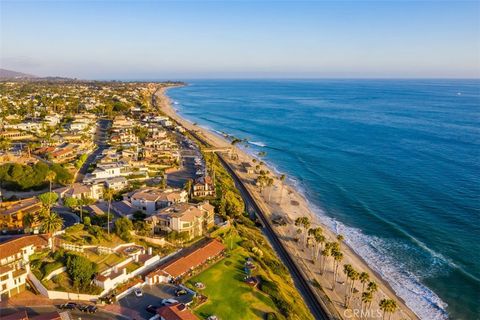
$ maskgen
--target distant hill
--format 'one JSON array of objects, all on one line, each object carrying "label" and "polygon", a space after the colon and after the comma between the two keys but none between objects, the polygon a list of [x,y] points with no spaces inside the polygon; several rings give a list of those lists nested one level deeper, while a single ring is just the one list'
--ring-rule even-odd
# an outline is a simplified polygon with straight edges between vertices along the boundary
[{"label": "distant hill", "polygon": [[28,79],[37,78],[36,76],[19,72],[4,69],[0,69],[0,79]]}]

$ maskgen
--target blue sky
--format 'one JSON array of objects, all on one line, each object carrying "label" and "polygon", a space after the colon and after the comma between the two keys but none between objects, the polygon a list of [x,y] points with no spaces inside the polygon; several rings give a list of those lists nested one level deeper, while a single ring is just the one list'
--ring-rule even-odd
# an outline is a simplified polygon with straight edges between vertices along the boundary
[{"label": "blue sky", "polygon": [[1,1],[0,41],[1,67],[41,75],[55,75],[94,79],[141,79],[302,77],[362,77],[480,77],[480,1],[305,1],[209,1],[46,1]]}]

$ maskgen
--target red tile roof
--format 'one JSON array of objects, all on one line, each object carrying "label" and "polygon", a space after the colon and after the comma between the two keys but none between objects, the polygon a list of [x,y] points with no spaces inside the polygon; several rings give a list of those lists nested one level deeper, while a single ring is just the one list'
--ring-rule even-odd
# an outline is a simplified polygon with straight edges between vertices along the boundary
[{"label": "red tile roof", "polygon": [[201,247],[195,250],[187,255],[174,260],[161,267],[161,270],[166,273],[175,278],[183,275],[190,270],[195,268],[203,264],[209,259],[219,255],[226,248],[222,243],[215,239],[213,239]]},{"label": "red tile roof", "polygon": [[175,304],[177,305],[168,306],[164,306],[157,309],[157,314],[160,315],[161,319],[170,320],[199,320],[199,318],[194,315],[184,304]]},{"label": "red tile roof", "polygon": [[43,247],[48,245],[48,240],[47,236],[43,235],[28,235],[5,241],[6,242],[0,243],[0,259],[6,258],[19,253],[21,249],[30,245],[34,245],[36,247]]}]

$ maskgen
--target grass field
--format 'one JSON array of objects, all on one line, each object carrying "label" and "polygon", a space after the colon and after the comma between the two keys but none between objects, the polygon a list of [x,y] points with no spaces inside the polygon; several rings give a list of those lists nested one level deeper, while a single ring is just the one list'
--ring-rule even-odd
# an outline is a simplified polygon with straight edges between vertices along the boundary
[{"label": "grass field", "polygon": [[188,281],[188,285],[193,288],[194,282],[201,282],[205,284],[206,288],[200,292],[208,297],[208,301],[194,310],[194,311],[202,320],[211,315],[215,315],[221,319],[227,319],[231,320],[242,319],[264,319],[266,313],[275,311],[275,306],[271,298],[258,290],[249,286],[242,281],[245,276],[243,269],[245,259],[249,256],[248,252],[234,243],[230,256],[218,262],[203,272]]}]

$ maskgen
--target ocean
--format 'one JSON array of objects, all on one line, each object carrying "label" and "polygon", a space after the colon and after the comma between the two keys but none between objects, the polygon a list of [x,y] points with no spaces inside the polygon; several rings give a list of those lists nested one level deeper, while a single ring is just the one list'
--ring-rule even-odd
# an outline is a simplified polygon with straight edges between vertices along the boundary
[{"label": "ocean", "polygon": [[224,132],[248,141],[246,149],[250,153],[266,152],[265,161],[278,171],[286,174],[289,181],[301,190],[323,222],[332,229],[344,235],[348,244],[391,284],[394,289],[422,319],[480,319],[480,200],[480,80],[190,80],[188,86],[170,89],[167,93],[181,116],[217,132]]}]

